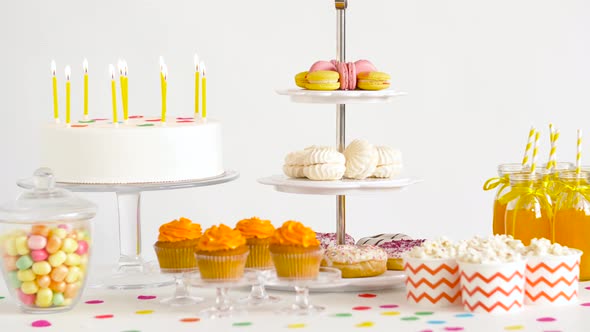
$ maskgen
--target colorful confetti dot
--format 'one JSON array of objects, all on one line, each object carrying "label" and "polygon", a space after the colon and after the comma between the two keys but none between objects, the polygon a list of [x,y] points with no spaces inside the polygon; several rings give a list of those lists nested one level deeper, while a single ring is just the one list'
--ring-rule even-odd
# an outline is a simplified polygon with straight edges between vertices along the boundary
[{"label": "colorful confetti dot", "polygon": [[102,315],[98,315],[93,318],[100,319],[107,319],[112,318],[115,316],[111,314],[106,314]]},{"label": "colorful confetti dot", "polygon": [[469,318],[474,316],[473,314],[469,313],[459,313],[461,314],[456,314],[455,317],[460,318]]},{"label": "colorful confetti dot", "polygon": [[556,321],[556,319],[552,317],[540,317],[542,318],[538,318],[537,321],[542,322],[551,322]]},{"label": "colorful confetti dot", "polygon": [[368,293],[361,293],[363,294],[358,294],[358,297],[365,298],[374,298],[378,296],[376,294]]},{"label": "colorful confetti dot", "polygon": [[396,304],[386,304],[384,305],[380,305],[379,308],[388,309],[397,308],[400,306]]},{"label": "colorful confetti dot", "polygon": [[350,313],[337,313],[332,316],[336,317],[350,317],[353,315]]},{"label": "colorful confetti dot", "polygon": [[141,115],[133,115],[128,117],[130,118],[128,119],[140,119],[144,117]]},{"label": "colorful confetti dot", "polygon": [[176,117],[177,120],[192,120],[195,118],[191,117]]},{"label": "colorful confetti dot", "polygon": [[406,321],[414,321],[419,320],[419,317],[411,316],[407,316],[409,317],[402,317],[401,320]]},{"label": "colorful confetti dot", "polygon": [[135,313],[141,315],[151,314],[155,311],[151,310],[138,310],[140,311],[136,311]]},{"label": "colorful confetti dot", "polygon": [[362,322],[358,324],[355,325],[355,326],[360,328],[363,327],[371,327],[375,324],[372,322],[368,321],[366,322]]},{"label": "colorful confetti dot", "polygon": [[0,300],[4,299],[5,297],[4,296],[0,296]]},{"label": "colorful confetti dot", "polygon": [[510,326],[507,326],[503,329],[511,331],[520,330],[524,329],[524,326],[522,325],[514,325]]},{"label": "colorful confetti dot", "polygon": [[84,124],[74,124],[70,125],[70,127],[75,128],[79,128],[88,127],[88,125]]},{"label": "colorful confetti dot", "polygon": [[400,312],[394,311],[386,311],[381,313],[382,316],[397,316],[401,314]]},{"label": "colorful confetti dot", "polygon": [[81,124],[89,123],[93,123],[96,121],[94,120],[90,119],[92,120],[79,120],[78,123],[83,123]]},{"label": "colorful confetti dot", "polygon": [[590,302],[586,302],[586,303],[579,304],[582,306],[586,306],[590,307]]},{"label": "colorful confetti dot", "polygon": [[91,120],[96,121],[106,121],[110,119],[105,118],[95,118]]},{"label": "colorful confetti dot", "polygon": [[588,287],[585,287],[586,290],[590,290],[590,286],[586,286]]},{"label": "colorful confetti dot", "polygon": [[291,324],[287,325],[287,328],[304,328],[306,325],[302,323],[297,323],[295,324]]},{"label": "colorful confetti dot", "polygon": [[231,325],[233,326],[239,327],[244,326],[251,326],[252,324],[252,322],[236,322]]},{"label": "colorful confetti dot", "polygon": [[139,300],[150,300],[155,299],[158,297],[151,295],[140,295],[136,298]]},{"label": "colorful confetti dot", "polygon": [[426,322],[429,324],[433,324],[435,325],[444,324],[447,322],[443,320],[430,320]]},{"label": "colorful confetti dot", "polygon": [[51,326],[51,323],[49,321],[45,320],[38,320],[31,323],[32,328],[33,327],[47,327]]},{"label": "colorful confetti dot", "polygon": [[415,315],[420,316],[425,316],[434,314],[434,312],[426,311],[423,311],[419,312],[415,312]]},{"label": "colorful confetti dot", "polygon": [[194,123],[194,121],[190,120],[180,120],[175,122],[179,123]]},{"label": "colorful confetti dot", "polygon": [[444,330],[447,331],[462,331],[465,329],[462,327],[445,327]]},{"label": "colorful confetti dot", "polygon": [[102,300],[89,300],[84,303],[89,304],[101,304],[105,302]]},{"label": "colorful confetti dot", "polygon": [[419,332],[433,332],[433,330],[427,329],[426,330],[422,330]]},{"label": "colorful confetti dot", "polygon": [[199,322],[200,320],[200,318],[192,317],[190,318],[183,318],[179,320],[182,322],[188,323],[195,322]]},{"label": "colorful confetti dot", "polygon": [[369,310],[372,308],[368,306],[357,306],[355,307],[354,307],[351,309],[359,311]]},{"label": "colorful confetti dot", "polygon": [[151,122],[159,122],[162,120],[160,119],[148,119],[144,121]]},{"label": "colorful confetti dot", "polygon": [[147,123],[143,124],[139,124],[136,126],[141,127],[147,127],[154,126],[154,124],[152,123]]}]

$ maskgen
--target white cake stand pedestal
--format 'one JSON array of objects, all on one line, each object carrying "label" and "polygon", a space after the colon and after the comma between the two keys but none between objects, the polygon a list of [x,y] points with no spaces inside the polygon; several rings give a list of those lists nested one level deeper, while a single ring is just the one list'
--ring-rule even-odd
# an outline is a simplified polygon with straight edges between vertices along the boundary
[{"label": "white cake stand pedestal", "polygon": [[[232,170],[226,170],[219,176],[205,179],[173,182],[122,184],[80,184],[57,182],[56,186],[75,192],[114,192],[117,198],[118,206],[120,256],[117,265],[112,273],[98,281],[90,284],[91,287],[105,287],[113,289],[142,289],[166,286],[174,284],[174,279],[168,275],[160,273],[157,262],[147,262],[142,258],[141,237],[141,216],[140,211],[141,193],[147,191],[153,191],[182,189],[209,186],[221,184],[235,180],[239,177],[239,172]],[[25,179],[16,183],[23,188],[31,188],[33,184]]]}]

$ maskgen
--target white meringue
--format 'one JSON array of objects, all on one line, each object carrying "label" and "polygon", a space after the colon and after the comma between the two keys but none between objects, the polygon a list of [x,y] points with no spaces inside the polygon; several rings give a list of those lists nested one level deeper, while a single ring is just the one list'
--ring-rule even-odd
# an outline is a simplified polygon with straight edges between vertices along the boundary
[{"label": "white meringue", "polygon": [[351,142],[345,150],[344,155],[346,158],[346,171],[344,175],[345,177],[355,179],[364,179],[372,175],[376,168],[378,160],[378,153],[375,147],[367,141],[363,139],[358,139]]},{"label": "white meringue", "polygon": [[337,180],[341,179],[345,172],[346,168],[344,164],[335,164],[329,163],[327,164],[319,164],[307,166],[303,167],[303,174],[308,178],[312,180],[324,181],[327,180]]}]

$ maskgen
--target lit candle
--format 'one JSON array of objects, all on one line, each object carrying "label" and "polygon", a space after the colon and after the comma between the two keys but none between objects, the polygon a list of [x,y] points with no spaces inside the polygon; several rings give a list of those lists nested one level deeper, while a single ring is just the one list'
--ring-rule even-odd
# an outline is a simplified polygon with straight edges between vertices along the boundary
[{"label": "lit candle", "polygon": [[117,64],[119,72],[121,96],[123,113],[123,118],[125,122],[127,121],[128,117],[126,111],[126,93],[125,86],[126,88],[125,79],[125,74],[124,63],[123,61],[119,59]]},{"label": "lit candle", "polygon": [[88,120],[88,62],[86,58],[85,58],[83,62],[84,80],[84,120]]},{"label": "lit candle", "polygon": [[161,95],[162,107],[161,122],[164,123],[166,122],[166,107],[167,85],[167,69],[166,65],[162,63],[161,66],[160,79],[161,77]]},{"label": "lit candle", "polygon": [[112,100],[113,120],[113,124],[117,125],[118,121],[117,111],[116,92],[115,69],[112,64],[109,64],[109,69],[111,77],[111,86]]},{"label": "lit candle", "polygon": [[70,119],[71,109],[70,105],[71,93],[71,84],[70,80],[71,74],[71,69],[69,65],[65,67],[66,87],[66,124],[69,125],[70,123]]},{"label": "lit candle", "polygon": [[59,123],[58,101],[57,87],[56,68],[56,64],[54,60],[52,60],[51,63],[52,82],[53,92],[53,97],[54,115],[54,119],[56,123]]},{"label": "lit candle", "polygon": [[194,104],[195,109],[195,113],[194,118],[198,118],[199,110],[199,92],[200,78],[199,59],[197,54],[194,55],[195,75],[195,106]]},{"label": "lit candle", "polygon": [[127,64],[125,60],[123,60],[124,81],[124,108],[124,118],[126,122],[129,118],[128,111],[128,68]]},{"label": "lit candle", "polygon": [[207,113],[207,102],[206,100],[207,96],[206,75],[206,70],[205,66],[203,62],[202,61],[200,65],[202,72],[202,84],[201,82],[202,90],[202,119],[206,121]]}]

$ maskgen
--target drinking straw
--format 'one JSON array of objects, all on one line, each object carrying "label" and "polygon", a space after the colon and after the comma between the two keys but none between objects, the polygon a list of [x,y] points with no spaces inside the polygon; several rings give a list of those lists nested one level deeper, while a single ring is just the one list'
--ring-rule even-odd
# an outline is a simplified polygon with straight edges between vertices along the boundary
[{"label": "drinking straw", "polygon": [[581,171],[581,157],[582,135],[582,131],[583,130],[579,129],[577,131],[577,145],[576,164],[576,172],[578,175]]},{"label": "drinking straw", "polygon": [[556,158],[556,150],[557,142],[559,138],[560,134],[559,130],[556,130],[553,136],[552,142],[551,144],[550,157],[551,169],[555,168],[557,163]]},{"label": "drinking straw", "polygon": [[532,156],[532,162],[530,172],[533,176],[535,174],[536,168],[537,159],[539,142],[540,134],[540,132],[536,131],[535,133],[535,137],[534,142]]},{"label": "drinking straw", "polygon": [[533,127],[531,127],[530,131],[529,131],[527,143],[525,149],[524,156],[522,162],[522,166],[525,167],[528,163],[529,157],[529,153],[531,149],[533,140],[533,137],[535,133],[535,128]]}]

